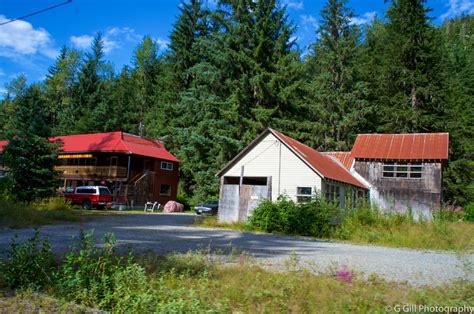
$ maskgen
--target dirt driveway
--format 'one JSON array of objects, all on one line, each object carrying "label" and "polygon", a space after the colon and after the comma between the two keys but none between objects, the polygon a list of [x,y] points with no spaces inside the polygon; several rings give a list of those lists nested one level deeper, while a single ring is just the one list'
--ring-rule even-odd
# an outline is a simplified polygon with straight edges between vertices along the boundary
[{"label": "dirt driveway", "polygon": [[[323,270],[332,265],[343,264],[366,275],[373,273],[386,279],[418,285],[427,284],[441,284],[460,278],[474,281],[472,269],[474,262],[474,255],[459,258],[455,253],[399,249],[316,240],[307,238],[248,233],[228,230],[193,227],[195,216],[190,214],[112,214],[98,217],[92,221],[46,226],[40,228],[41,236],[48,236],[55,252],[64,252],[72,242],[72,238],[78,235],[80,229],[93,230],[97,238],[108,232],[115,233],[120,250],[132,248],[137,253],[151,251],[161,254],[172,252],[186,252],[190,250],[203,249],[219,250],[219,252],[244,251],[255,258],[256,262],[271,268],[281,268],[288,264],[288,260],[297,260],[300,265],[313,271]],[[0,233],[0,254],[5,257],[11,239],[16,233],[21,241],[33,235],[34,229],[2,229]],[[470,264],[471,268],[464,266]]]}]

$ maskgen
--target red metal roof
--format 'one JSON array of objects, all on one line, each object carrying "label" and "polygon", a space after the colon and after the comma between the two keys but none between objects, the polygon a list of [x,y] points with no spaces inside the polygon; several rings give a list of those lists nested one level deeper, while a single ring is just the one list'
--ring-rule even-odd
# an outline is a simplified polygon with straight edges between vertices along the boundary
[{"label": "red metal roof", "polygon": [[298,155],[308,164],[325,178],[349,184],[367,189],[365,185],[357,179],[340,163],[329,156],[321,153],[277,131],[270,129],[271,132],[276,136]]},{"label": "red metal roof", "polygon": [[[61,140],[63,143],[61,151],[67,153],[94,152],[94,151],[111,152],[119,152],[144,156],[178,162],[180,161],[169,152],[165,148],[161,143],[134,135],[125,133],[119,131],[115,132],[59,136],[50,139],[53,140]],[[0,153],[3,152],[3,147],[8,142],[4,141],[0,141]]]},{"label": "red metal roof", "polygon": [[416,134],[359,134],[352,149],[352,156],[356,158],[367,159],[409,160],[448,160],[449,133],[418,133]]},{"label": "red metal roof", "polygon": [[352,152],[325,152],[324,154],[328,155],[335,158],[340,162],[341,162],[346,169],[350,170],[352,166],[354,159],[354,158],[351,153]]}]

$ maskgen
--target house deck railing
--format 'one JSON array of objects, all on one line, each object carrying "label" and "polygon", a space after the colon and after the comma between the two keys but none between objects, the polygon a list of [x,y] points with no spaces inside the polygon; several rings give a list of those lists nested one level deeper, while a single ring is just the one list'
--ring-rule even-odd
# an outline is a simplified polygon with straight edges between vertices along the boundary
[{"label": "house deck railing", "polygon": [[127,167],[109,166],[78,166],[68,165],[66,166],[57,166],[55,169],[63,174],[63,175],[68,176],[91,177],[103,177],[114,178],[121,177],[125,178],[127,175]]}]

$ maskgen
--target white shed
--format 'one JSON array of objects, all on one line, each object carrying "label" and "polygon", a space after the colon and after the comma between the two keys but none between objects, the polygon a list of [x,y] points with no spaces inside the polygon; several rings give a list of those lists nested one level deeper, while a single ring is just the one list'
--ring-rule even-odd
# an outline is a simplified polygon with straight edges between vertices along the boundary
[{"label": "white shed", "polygon": [[263,198],[275,201],[280,195],[285,195],[297,202],[306,202],[314,193],[318,192],[330,198],[339,198],[339,203],[343,206],[345,194],[350,190],[363,194],[367,187],[351,174],[336,158],[321,153],[275,130],[268,128],[262,133],[222,169],[218,174],[220,181],[219,220],[223,222],[233,222],[246,220],[253,210]]}]

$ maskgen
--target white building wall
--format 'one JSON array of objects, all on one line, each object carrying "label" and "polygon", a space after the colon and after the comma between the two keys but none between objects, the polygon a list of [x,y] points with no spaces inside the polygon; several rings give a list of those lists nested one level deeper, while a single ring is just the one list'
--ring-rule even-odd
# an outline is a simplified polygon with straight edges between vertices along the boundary
[{"label": "white building wall", "polygon": [[244,156],[231,168],[222,175],[225,176],[240,177],[241,173],[241,167],[244,166],[244,171],[243,176],[252,177],[272,177],[272,201],[274,201],[281,195],[286,195],[296,201],[297,187],[311,187],[314,194],[315,189],[321,190],[322,182],[321,178],[273,135],[270,133],[265,137],[259,143]]}]

